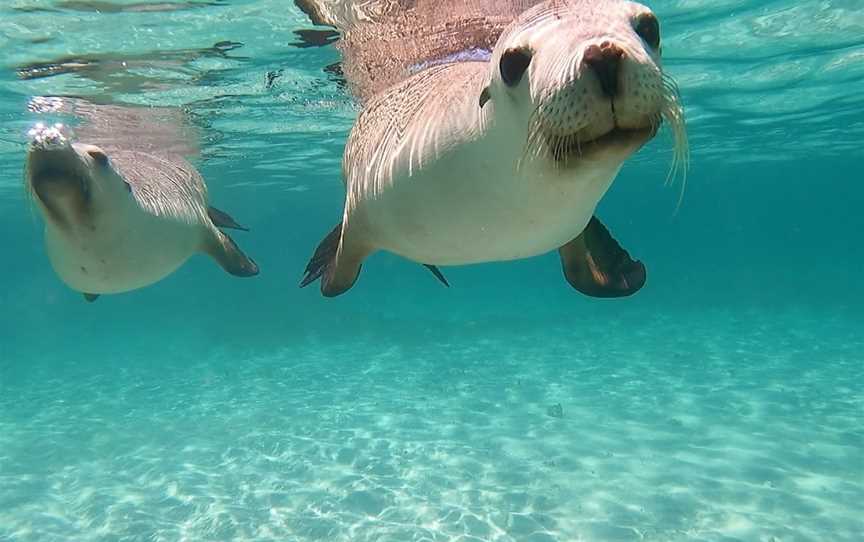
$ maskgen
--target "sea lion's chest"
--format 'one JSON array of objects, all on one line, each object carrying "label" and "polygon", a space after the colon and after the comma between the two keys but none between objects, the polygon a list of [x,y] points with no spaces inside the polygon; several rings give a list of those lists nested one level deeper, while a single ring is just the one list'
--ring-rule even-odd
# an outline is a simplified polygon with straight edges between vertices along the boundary
[{"label": "sea lion's chest", "polygon": [[499,156],[489,145],[471,145],[409,174],[403,172],[379,197],[363,202],[359,210],[383,248],[418,261],[444,265],[525,258],[556,249],[579,235],[590,219],[599,201],[614,179],[618,168],[587,166],[565,178],[541,168],[527,166],[519,169],[513,156]]},{"label": "sea lion's chest", "polygon": [[46,250],[53,267],[62,280],[75,290],[93,293],[116,293],[142,287],[163,278],[178,268],[201,245],[202,226],[156,216],[144,211],[130,200],[129,204],[100,210],[93,214],[92,220],[64,230],[46,224]]}]

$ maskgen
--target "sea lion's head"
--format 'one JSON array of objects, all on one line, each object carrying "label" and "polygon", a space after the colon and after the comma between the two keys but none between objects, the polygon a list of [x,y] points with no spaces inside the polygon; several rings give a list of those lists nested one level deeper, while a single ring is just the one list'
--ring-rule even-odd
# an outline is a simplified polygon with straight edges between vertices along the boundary
[{"label": "sea lion's head", "polygon": [[661,69],[661,36],[659,22],[650,9],[638,3],[619,0],[550,0],[526,11],[503,32],[493,51],[489,85],[481,97],[481,105],[492,99],[496,116],[509,114],[520,130],[524,128],[527,155],[548,160],[558,168],[574,167],[584,160],[612,160],[619,164],[654,136],[663,119],[671,125],[675,141],[677,159],[685,157],[686,145],[682,111],[675,86]]},{"label": "sea lion's head", "polygon": [[25,168],[25,179],[26,185],[46,219],[57,226],[66,227],[73,225],[92,224],[93,212],[108,202],[119,197],[127,197],[130,189],[121,175],[115,171],[106,152],[97,146],[72,142],[67,129],[58,123],[50,127],[39,122],[29,133],[31,140],[28,150]]}]

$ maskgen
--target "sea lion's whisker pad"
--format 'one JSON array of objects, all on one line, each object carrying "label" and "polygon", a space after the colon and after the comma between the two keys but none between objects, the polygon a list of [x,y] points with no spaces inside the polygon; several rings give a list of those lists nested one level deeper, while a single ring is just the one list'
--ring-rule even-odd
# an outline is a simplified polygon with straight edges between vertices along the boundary
[{"label": "sea lion's whisker pad", "polygon": [[[417,0],[412,7],[358,22],[346,22],[300,2],[341,30],[345,72],[365,104],[348,138],[343,163],[346,191],[342,221],[320,245],[308,267],[303,286],[320,277],[322,292],[331,297],[351,288],[367,255],[384,249],[425,265],[455,265],[526,258],[558,248],[567,281],[579,291],[599,298],[631,295],[645,284],[644,265],[632,260],[593,213],[625,161],[667,124],[674,140],[669,179],[687,170],[688,149],[682,108],[675,83],[661,68],[660,25],[648,7],[624,0],[547,0],[518,13],[515,2],[484,3],[485,21],[473,10],[436,10],[432,0]],[[419,40],[403,50],[396,41],[387,41],[393,52],[380,71],[370,59],[387,54],[371,38],[375,36],[410,36]],[[450,33],[454,45],[423,36],[421,26],[433,37],[437,28],[462,29],[466,34]],[[483,49],[494,43],[488,58],[466,58],[455,50]],[[406,66],[401,74],[392,67]]]}]

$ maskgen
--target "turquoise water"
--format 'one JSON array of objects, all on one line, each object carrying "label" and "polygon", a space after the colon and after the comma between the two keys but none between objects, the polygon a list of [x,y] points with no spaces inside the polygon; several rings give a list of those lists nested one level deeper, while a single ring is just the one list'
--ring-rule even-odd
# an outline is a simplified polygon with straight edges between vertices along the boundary
[{"label": "turquoise water", "polygon": [[[683,202],[676,213],[680,186],[663,186],[671,155],[669,135],[663,134],[628,162],[598,211],[618,239],[649,267],[648,285],[634,297],[607,301],[579,296],[562,279],[556,254],[516,262],[447,268],[448,291],[417,265],[383,253],[370,258],[353,290],[335,300],[296,286],[312,250],[341,215],[340,152],[358,108],[326,67],[340,59],[334,47],[299,47],[295,30],[312,28],[301,11],[279,0],[144,3],[10,0],[0,7],[0,200],[2,255],[0,310],[0,541],[102,540],[656,541],[852,541],[864,539],[864,225],[864,92],[864,15],[857,1],[650,2],[663,25],[665,68],[679,83],[688,118],[692,163]],[[31,97],[60,95],[124,104],[186,107],[202,138],[200,167],[214,201],[252,229],[233,236],[263,270],[255,279],[233,279],[201,255],[155,286],[86,303],[57,279],[44,254],[41,219],[21,187],[27,129],[44,117],[26,111]],[[283,70],[268,88],[267,73]]]}]

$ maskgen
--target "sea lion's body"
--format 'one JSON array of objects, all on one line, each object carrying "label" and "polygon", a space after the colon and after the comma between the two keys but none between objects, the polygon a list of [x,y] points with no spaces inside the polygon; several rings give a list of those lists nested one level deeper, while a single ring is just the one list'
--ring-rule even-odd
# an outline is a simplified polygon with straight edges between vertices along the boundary
[{"label": "sea lion's body", "polygon": [[47,254],[54,270],[66,284],[77,291],[104,294],[126,292],[157,282],[173,272],[202,247],[204,239],[209,234],[204,227],[160,219],[130,204],[99,215],[91,224],[77,228],[59,228],[49,224],[45,229],[45,242]]},{"label": "sea lion's body", "polygon": [[217,226],[239,227],[229,216],[208,206],[206,184],[193,166],[180,157],[117,149],[108,152],[96,146],[68,141],[65,135],[55,128],[39,127],[33,131],[34,141],[28,154],[27,182],[45,219],[45,247],[52,267],[64,283],[91,299],[98,295],[126,292],[157,282],[173,272],[196,252],[208,253],[229,272],[239,276],[257,275],[258,269]]},{"label": "sea lion's body", "polygon": [[324,295],[337,295],[352,287],[364,259],[377,250],[387,250],[432,268],[436,266],[520,259],[559,249],[566,279],[575,288],[591,296],[612,297],[631,295],[645,283],[645,267],[622,250],[593,213],[627,158],[653,137],[662,118],[672,121],[680,145],[680,108],[660,69],[659,25],[646,6],[626,1],[547,0],[522,13],[503,32],[486,59],[458,54],[430,64],[368,99],[349,136],[343,160],[346,196],[342,222],[321,244],[310,262],[302,286],[321,276]]},{"label": "sea lion's body", "polygon": [[[539,160],[529,161],[517,170],[512,159],[524,153],[524,141],[513,137],[513,122],[492,122],[494,103],[479,109],[477,99],[483,89],[488,70],[486,63],[472,62],[442,66],[409,80],[370,102],[349,136],[345,158],[349,197],[344,235],[349,239],[356,235],[376,247],[416,261],[437,265],[457,265],[528,258],[562,246],[585,228],[596,205],[610,185],[621,164],[601,161],[585,162],[576,178],[562,178],[555,165]],[[362,175],[383,164],[394,172],[388,186],[374,187]],[[393,132],[410,133],[411,150],[392,144],[388,137]],[[431,118],[439,102],[447,102],[446,118]],[[379,109],[400,108],[401,115],[395,120]]]}]

